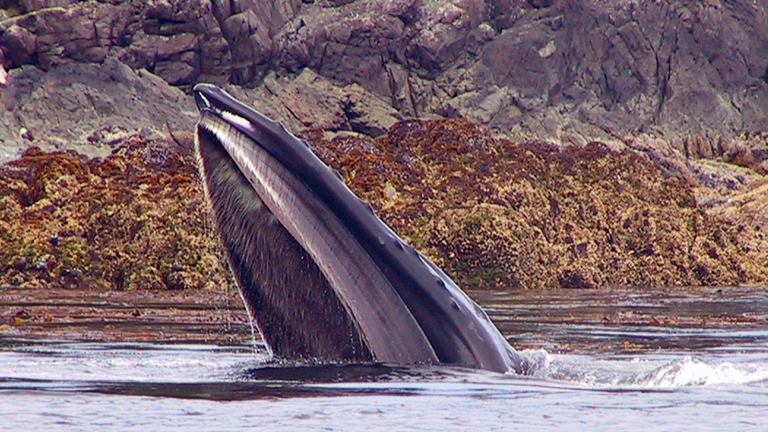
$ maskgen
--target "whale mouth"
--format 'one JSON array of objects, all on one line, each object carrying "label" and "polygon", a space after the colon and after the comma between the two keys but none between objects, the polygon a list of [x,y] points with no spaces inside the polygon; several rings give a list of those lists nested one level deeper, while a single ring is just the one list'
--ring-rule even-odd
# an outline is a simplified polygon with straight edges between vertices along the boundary
[{"label": "whale mouth", "polygon": [[359,199],[307,146],[278,123],[271,120],[211,84],[197,84],[193,91],[200,114],[195,143],[201,177],[234,278],[253,322],[274,355],[283,359],[328,362],[378,362],[396,364],[430,364],[447,363],[499,371],[520,370],[522,361],[483,312],[440,269],[397,236],[373,212],[370,205]]}]

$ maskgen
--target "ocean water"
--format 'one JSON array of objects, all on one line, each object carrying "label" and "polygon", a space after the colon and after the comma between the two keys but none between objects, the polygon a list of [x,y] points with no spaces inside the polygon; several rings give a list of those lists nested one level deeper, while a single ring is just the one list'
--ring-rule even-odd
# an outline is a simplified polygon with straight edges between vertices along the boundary
[{"label": "ocean water", "polygon": [[[768,431],[768,291],[762,287],[692,289],[668,291],[569,291],[506,293],[470,292],[485,307],[505,335],[529,360],[529,373],[521,376],[449,367],[400,367],[385,365],[293,365],[271,363],[263,346],[245,341],[236,344],[206,343],[198,340],[170,342],[159,337],[129,342],[76,340],[69,331],[66,339],[38,338],[12,331],[0,331],[0,418],[7,429],[38,428],[45,430],[234,430],[271,428],[277,430],[545,430]],[[174,323],[157,321],[148,325],[163,328],[161,334],[173,333]]]}]

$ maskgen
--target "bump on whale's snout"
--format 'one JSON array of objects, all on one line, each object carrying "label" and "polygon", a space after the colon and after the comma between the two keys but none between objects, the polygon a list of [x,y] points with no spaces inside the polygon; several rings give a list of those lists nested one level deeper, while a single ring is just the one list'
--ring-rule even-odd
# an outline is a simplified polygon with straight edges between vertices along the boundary
[{"label": "bump on whale's snout", "polygon": [[204,95],[201,85],[197,85],[194,89],[194,97],[198,110],[201,111],[209,109],[211,106],[209,101]]}]

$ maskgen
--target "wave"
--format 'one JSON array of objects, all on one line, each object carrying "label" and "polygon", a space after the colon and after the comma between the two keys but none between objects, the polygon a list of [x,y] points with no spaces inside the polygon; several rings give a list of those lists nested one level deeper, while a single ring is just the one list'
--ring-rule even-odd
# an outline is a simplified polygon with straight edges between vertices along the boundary
[{"label": "wave", "polygon": [[589,385],[618,387],[671,388],[736,384],[768,384],[768,358],[762,357],[737,362],[703,358],[687,355],[669,360],[659,360],[634,358],[630,359],[597,359],[586,356],[564,355],[553,355],[544,350],[527,350],[522,352],[529,361],[530,366],[528,370],[529,375],[538,378]]}]

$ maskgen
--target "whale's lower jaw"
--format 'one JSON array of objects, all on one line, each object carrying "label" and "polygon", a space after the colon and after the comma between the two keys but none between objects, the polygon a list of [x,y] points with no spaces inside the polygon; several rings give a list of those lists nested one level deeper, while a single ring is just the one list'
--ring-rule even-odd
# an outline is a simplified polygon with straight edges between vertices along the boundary
[{"label": "whale's lower jaw", "polygon": [[258,328],[267,345],[276,356],[285,359],[326,361],[331,362],[370,361],[372,357],[350,317],[323,275],[306,252],[276,219],[226,152],[211,133],[199,127],[196,146],[200,161],[200,169],[217,228],[233,274],[253,324]]},{"label": "whale's lower jaw", "polygon": [[344,362],[373,361],[394,364],[449,364],[500,371],[521,371],[522,361],[477,304],[467,297],[439,268],[392,232],[308,147],[278,124],[232,98],[215,86],[199,85],[193,90],[201,113],[196,135],[196,150],[207,197],[233,273],[253,321],[275,355],[287,359]]}]

